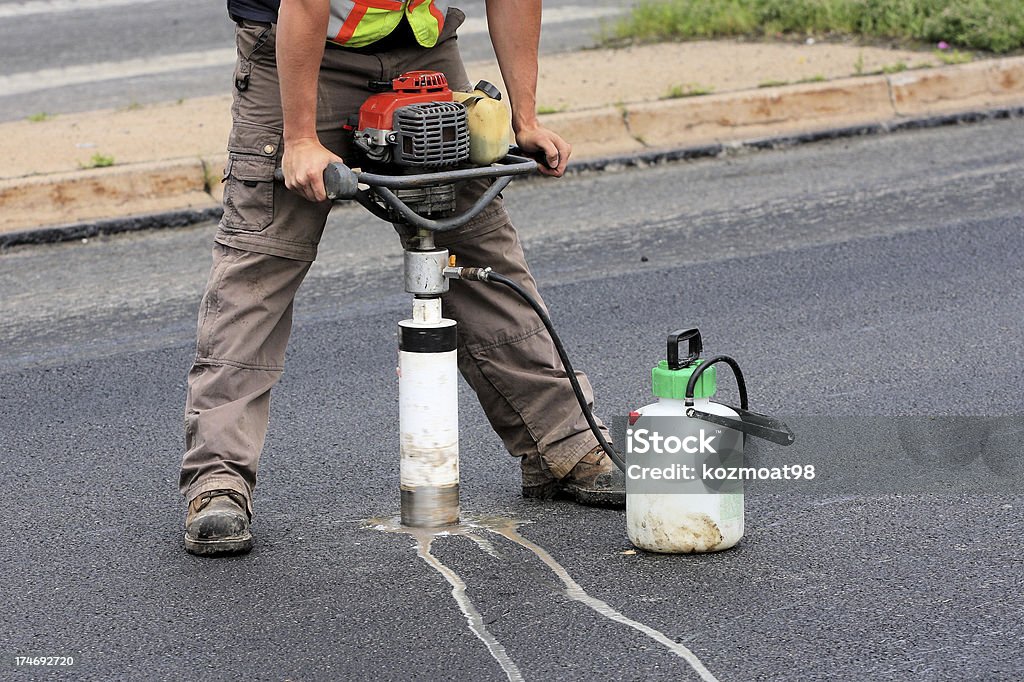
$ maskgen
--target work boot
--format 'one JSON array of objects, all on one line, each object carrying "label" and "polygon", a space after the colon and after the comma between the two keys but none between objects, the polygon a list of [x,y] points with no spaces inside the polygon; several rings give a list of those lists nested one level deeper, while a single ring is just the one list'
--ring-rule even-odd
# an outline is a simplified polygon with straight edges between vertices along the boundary
[{"label": "work boot", "polygon": [[542,483],[536,483],[536,476],[528,477],[525,469],[522,492],[525,498],[546,499],[553,499],[557,497],[567,497],[582,505],[600,507],[625,508],[625,478],[623,474],[607,455],[601,446],[597,446],[587,453],[573,468],[566,477],[560,480],[551,479]]},{"label": "work boot", "polygon": [[252,536],[249,529],[250,521],[245,498],[240,494],[231,490],[213,490],[201,494],[190,502],[186,519],[185,540],[185,548],[190,553],[198,555],[207,555],[230,554],[248,552],[252,546]]}]

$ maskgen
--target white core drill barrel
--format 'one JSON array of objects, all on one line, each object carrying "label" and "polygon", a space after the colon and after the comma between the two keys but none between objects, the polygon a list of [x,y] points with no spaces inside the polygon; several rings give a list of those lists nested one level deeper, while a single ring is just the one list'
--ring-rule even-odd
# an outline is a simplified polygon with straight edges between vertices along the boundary
[{"label": "white core drill barrel", "polygon": [[440,317],[440,299],[416,299],[413,318],[399,322],[399,387],[401,523],[408,526],[433,527],[459,523],[458,380],[456,353],[456,322]]}]

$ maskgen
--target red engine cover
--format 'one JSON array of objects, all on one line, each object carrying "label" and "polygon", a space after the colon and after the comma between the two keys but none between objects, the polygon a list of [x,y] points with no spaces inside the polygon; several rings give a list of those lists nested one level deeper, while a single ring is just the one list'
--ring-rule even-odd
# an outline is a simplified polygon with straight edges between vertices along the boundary
[{"label": "red engine cover", "polygon": [[392,130],[393,113],[397,109],[410,104],[443,101],[453,101],[452,93],[448,86],[447,79],[443,73],[431,71],[410,71],[392,80],[393,91],[371,95],[360,108],[358,129]]}]

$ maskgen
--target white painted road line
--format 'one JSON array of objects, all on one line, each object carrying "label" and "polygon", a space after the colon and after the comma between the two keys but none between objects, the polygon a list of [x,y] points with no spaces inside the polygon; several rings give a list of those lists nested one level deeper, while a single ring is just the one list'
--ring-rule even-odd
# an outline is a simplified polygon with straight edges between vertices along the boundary
[{"label": "white painted road line", "polygon": [[[228,67],[235,62],[235,48],[220,48],[211,50],[182,53],[177,54],[45,69],[0,76],[0,97],[16,95],[49,89],[111,80],[169,73],[207,67]],[[623,10],[615,8],[589,8],[571,6],[552,8],[544,13],[545,26],[605,18],[622,14]],[[32,4],[61,6],[65,4],[101,6],[136,4],[151,0],[33,0],[13,7]],[[459,35],[483,34],[488,30],[484,17],[467,19],[459,31]],[[0,5],[0,18],[5,9],[9,5]]]},{"label": "white painted road line", "polygon": [[74,11],[85,11],[100,10],[108,8],[156,3],[160,0],[27,0],[22,2],[0,4],[0,19],[33,15],[62,13]]},{"label": "white painted road line", "polygon": [[[545,26],[612,17],[624,14],[627,8],[592,7],[577,6],[561,6],[543,9],[543,25]],[[468,17],[459,30],[459,35],[486,33],[487,29],[486,19],[481,16]]]},{"label": "white painted road line", "polygon": [[8,96],[48,89],[102,81],[167,73],[214,66],[225,67],[234,63],[236,52],[232,47],[214,50],[102,63],[48,69],[32,72],[17,73],[9,76],[0,76],[0,96]]}]

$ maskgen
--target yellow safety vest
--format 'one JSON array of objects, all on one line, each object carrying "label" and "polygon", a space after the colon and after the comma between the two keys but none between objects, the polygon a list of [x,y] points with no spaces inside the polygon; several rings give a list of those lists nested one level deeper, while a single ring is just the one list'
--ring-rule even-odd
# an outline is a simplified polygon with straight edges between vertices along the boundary
[{"label": "yellow safety vest", "polygon": [[407,17],[417,41],[423,47],[434,47],[443,27],[448,4],[447,0],[330,0],[330,18],[327,37],[328,41],[349,47],[360,47],[368,45],[390,34],[399,24],[403,16]]}]

